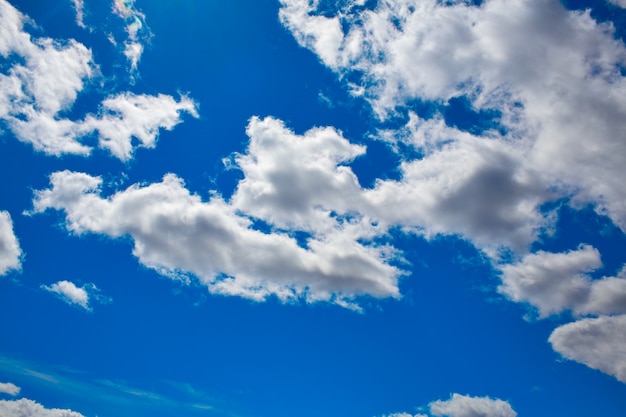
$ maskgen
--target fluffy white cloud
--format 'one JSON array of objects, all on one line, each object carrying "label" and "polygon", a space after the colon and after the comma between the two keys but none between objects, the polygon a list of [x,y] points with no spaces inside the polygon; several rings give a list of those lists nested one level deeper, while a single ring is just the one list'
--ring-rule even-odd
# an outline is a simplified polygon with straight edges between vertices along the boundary
[{"label": "fluffy white cloud", "polygon": [[62,409],[48,409],[33,400],[23,398],[23,399],[8,401],[4,400],[0,400],[0,414],[4,417],[85,417],[81,414],[72,410]]},{"label": "fluffy white cloud", "polygon": [[19,387],[12,383],[4,383],[0,382],[0,393],[2,393],[14,396],[20,393],[21,388]]},{"label": "fluffy white cloud", "polygon": [[373,209],[377,218],[412,229],[416,229],[428,236],[439,234],[459,234],[485,250],[494,250],[502,246],[522,251],[534,240],[540,229],[546,225],[546,220],[538,211],[538,206],[547,200],[549,195],[537,172],[527,165],[523,157],[524,146],[510,144],[495,132],[485,136],[477,136],[447,126],[442,119],[421,120],[412,114],[410,122],[403,130],[404,139],[423,154],[422,158],[401,164],[402,179],[395,181],[378,181],[373,190],[366,192],[366,198]]},{"label": "fluffy white cloud", "polygon": [[89,232],[104,234],[114,238],[129,235],[134,241],[134,253],[143,264],[165,274],[193,273],[215,293],[234,295],[261,300],[272,294],[285,301],[303,298],[309,301],[325,300],[352,307],[352,299],[360,294],[378,297],[399,297],[397,278],[399,271],[386,263],[387,248],[371,245],[365,246],[356,239],[361,236],[349,221],[338,223],[333,231],[308,239],[305,247],[300,246],[296,239],[280,231],[265,233],[254,228],[250,219],[244,216],[220,197],[215,195],[206,203],[197,195],[190,194],[180,179],[171,174],[165,176],[162,182],[143,186],[136,185],[103,199],[99,194],[100,178],[64,170],[51,175],[52,188],[36,192],[33,211],[40,212],[50,208],[65,211],[68,230],[78,234]]},{"label": "fluffy white cloud", "polygon": [[[498,399],[493,399],[489,397],[473,397],[454,393],[449,400],[439,400],[431,402],[429,406],[431,416],[444,417],[516,417],[517,413],[513,410],[508,402]],[[424,414],[394,413],[383,417],[429,417]]]},{"label": "fluffy white cloud", "polygon": [[189,113],[197,117],[195,102],[184,96],[178,101],[167,95],[152,96],[123,93],[106,98],[102,103],[99,115],[89,115],[83,120],[72,120],[62,117],[63,112],[71,108],[77,97],[84,87],[98,72],[90,50],[76,41],[59,42],[48,38],[33,39],[23,28],[26,18],[5,0],[0,0],[0,55],[6,58],[13,54],[24,60],[13,60],[5,74],[0,72],[0,116],[19,140],[31,144],[35,149],[52,155],[71,154],[89,155],[91,147],[80,142],[84,137],[95,132],[100,136],[100,147],[108,150],[116,157],[127,161],[132,155],[132,138],[138,138],[139,146],[154,147],[159,129],[171,129],[181,121],[182,113]]},{"label": "fluffy white cloud", "polygon": [[91,311],[91,307],[89,304],[90,300],[107,301],[106,299],[100,296],[98,288],[93,284],[87,284],[81,287],[77,287],[74,283],[66,280],[61,280],[49,286],[43,285],[41,288],[57,295],[62,300],[69,304],[73,304],[81,307],[86,310]]},{"label": "fluffy white cloud", "polygon": [[617,316],[604,316],[579,320],[559,327],[551,334],[549,340],[555,350],[566,358],[583,363],[592,368],[614,376],[622,382],[626,383],[626,314]]},{"label": "fluffy white cloud", "polygon": [[170,96],[161,94],[157,96],[137,95],[129,93],[124,93],[105,99],[102,104],[102,115],[96,116],[89,115],[79,127],[80,131],[85,132],[97,131],[99,136],[99,144],[101,148],[107,149],[115,156],[122,160],[127,160],[131,158],[133,150],[132,138],[137,138],[143,147],[153,148],[160,129],[172,130],[181,120],[181,115],[184,111],[198,118],[195,102],[184,95],[178,102]]},{"label": "fluffy white cloud", "polygon": [[[480,6],[468,5],[464,2],[393,0],[379,2],[374,10],[355,6],[354,1],[331,17],[318,13],[318,1],[298,0],[282,0],[281,20],[301,44],[317,53],[325,64],[340,74],[357,74],[361,80],[357,90],[363,92],[381,117],[417,98],[444,102],[453,97],[466,96],[477,109],[486,108],[501,111],[501,123],[511,130],[509,141],[514,139],[530,142],[526,152],[527,165],[544,174],[546,182],[569,193],[576,193],[581,201],[596,203],[599,211],[607,213],[622,228],[626,227],[626,185],[619,180],[626,164],[626,144],[622,139],[626,131],[626,83],[619,70],[626,62],[625,46],[613,38],[611,26],[596,23],[587,12],[568,12],[558,1],[546,0],[486,1]],[[322,35],[322,28],[337,28]]]},{"label": "fluffy white cloud", "polygon": [[518,414],[513,410],[508,402],[498,399],[494,399],[487,397],[474,397],[457,394],[453,394],[449,400],[444,401],[440,400],[430,403],[430,411],[435,416],[460,417],[514,417]]},{"label": "fluffy white cloud", "polygon": [[10,214],[6,211],[0,211],[0,275],[5,275],[8,271],[22,268],[21,267],[21,260],[22,252],[20,248],[19,243],[14,233],[12,220]]},{"label": "fluffy white cloud", "polygon": [[520,262],[502,266],[502,284],[498,290],[517,302],[527,302],[538,308],[541,318],[567,310],[571,310],[577,314],[611,314],[626,313],[626,280],[622,271],[618,277],[607,277],[593,281],[588,274],[602,266],[599,251],[588,245],[584,245],[579,248],[565,253],[550,253],[541,251],[526,256]]},{"label": "fluffy white cloud", "polygon": [[[626,141],[626,79],[622,71],[626,63],[626,47],[614,37],[612,25],[595,22],[588,11],[568,11],[558,0],[488,0],[480,3],[402,0],[385,0],[369,4],[359,1],[338,2],[334,12],[317,0],[281,0],[280,20],[300,44],[317,54],[321,61],[344,79],[354,94],[365,97],[381,121],[399,113],[408,118],[408,125],[397,131],[381,131],[381,137],[393,143],[400,140],[417,150],[420,158],[402,163],[400,181],[379,181],[373,189],[363,192],[366,203],[358,206],[368,217],[415,230],[425,235],[459,234],[489,254],[502,271],[501,292],[515,301],[532,303],[543,317],[569,309],[575,314],[622,314],[626,309],[626,275],[592,280],[589,273],[601,266],[600,253],[587,245],[564,254],[527,253],[542,229],[552,227],[552,216],[539,211],[543,203],[567,197],[574,207],[591,203],[599,214],[607,215],[624,231],[626,226]],[[503,133],[488,131],[473,135],[449,127],[441,115],[423,121],[410,111],[414,99],[445,105],[455,97],[462,97],[476,110],[494,110]],[[500,248],[509,248],[522,260],[511,265],[500,265]]]}]

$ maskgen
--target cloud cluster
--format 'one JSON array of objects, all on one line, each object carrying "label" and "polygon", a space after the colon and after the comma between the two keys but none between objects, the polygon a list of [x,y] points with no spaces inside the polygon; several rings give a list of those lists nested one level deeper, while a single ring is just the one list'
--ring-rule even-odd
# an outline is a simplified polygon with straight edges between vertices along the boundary
[{"label": "cloud cluster", "polygon": [[[429,404],[430,415],[440,417],[516,417],[517,413],[512,408],[508,402],[498,399],[493,399],[489,397],[475,397],[454,393],[449,400],[437,400]],[[428,415],[423,414],[395,413],[384,417],[428,417]]]},{"label": "cloud cluster", "polygon": [[236,295],[257,300],[273,295],[284,301],[303,298],[310,302],[325,300],[355,308],[351,300],[357,295],[368,295],[376,297],[400,297],[397,282],[399,271],[386,263],[387,247],[361,244],[361,240],[370,238],[372,227],[347,219],[334,219],[327,213],[328,222],[334,221],[333,227],[309,238],[302,244],[287,230],[271,230],[266,233],[254,227],[252,220],[235,207],[216,195],[205,201],[185,188],[181,179],[172,174],[166,175],[161,182],[144,186],[134,185],[107,198],[100,197],[100,178],[81,173],[62,171],[51,175],[51,189],[37,191],[34,201],[34,212],[42,212],[48,209],[64,210],[66,217],[66,227],[74,233],[98,233],[113,237],[130,236],[134,242],[133,252],[143,264],[165,274],[176,276],[181,273],[193,273],[214,293]]},{"label": "cloud cluster", "polygon": [[21,267],[21,260],[22,252],[17,239],[14,233],[12,220],[10,214],[6,211],[0,211],[0,275],[4,275],[11,270],[19,270]]},{"label": "cloud cluster", "polygon": [[108,302],[109,300],[101,295],[99,289],[93,284],[87,284],[80,287],[76,286],[72,281],[62,280],[48,286],[43,284],[41,288],[56,295],[65,302],[71,305],[76,305],[88,311],[91,311],[90,301]]},{"label": "cloud cluster", "polygon": [[[401,163],[401,180],[379,182],[365,197],[378,216],[429,236],[439,234],[458,234],[488,253],[503,276],[499,291],[515,301],[531,304],[542,317],[568,310],[575,315],[600,315],[599,319],[585,319],[556,329],[552,338],[555,351],[623,379],[621,372],[623,348],[608,338],[595,339],[594,350],[576,346],[574,340],[591,340],[586,329],[621,325],[620,317],[626,310],[625,273],[593,280],[589,274],[601,266],[600,253],[586,244],[566,253],[528,252],[542,231],[554,227],[554,214],[541,211],[545,203],[566,198],[574,208],[590,203],[600,215],[607,215],[622,231],[626,230],[626,184],[620,179],[626,176],[626,79],[622,71],[626,63],[626,47],[614,38],[611,24],[595,22],[588,11],[569,11],[555,0],[489,0],[481,3],[398,0],[384,0],[371,5],[363,0],[338,3],[334,11],[314,0],[281,0],[280,19],[300,44],[314,52],[321,62],[338,74],[355,95],[365,97],[381,122],[400,116],[409,121],[403,128],[381,131],[381,137],[393,145],[400,141],[412,147],[421,157]],[[474,112],[491,111],[493,129],[473,134],[451,127],[442,115],[422,120],[411,108],[416,100],[445,107],[454,98],[464,98]],[[502,248],[514,251],[514,261],[510,265],[498,256]]]},{"label": "cloud cluster", "polygon": [[14,396],[18,394],[21,390],[20,387],[19,387],[12,383],[4,383],[0,382],[0,393],[6,394]]},{"label": "cloud cluster", "polygon": [[4,417],[85,417],[81,414],[72,410],[62,409],[48,409],[33,400],[22,398],[23,399],[8,401],[4,400],[0,400],[0,414]]},{"label": "cloud cluster", "polygon": [[109,151],[115,156],[123,160],[131,159],[133,150],[132,139],[137,137],[140,146],[153,147],[160,128],[171,129],[180,122],[183,112],[197,117],[196,106],[192,100],[184,96],[178,101],[170,96],[163,95],[153,96],[122,93],[108,97],[101,104],[98,115],[89,114],[84,120],[72,120],[64,116],[86,85],[98,75],[98,66],[93,62],[92,51],[74,40],[61,42],[46,38],[33,39],[23,28],[26,17],[5,0],[0,0],[0,56],[11,59],[9,67],[0,74],[0,117],[19,140],[31,144],[35,149],[52,155],[71,154],[88,155],[93,148],[81,141],[90,135],[98,134],[100,147]]}]

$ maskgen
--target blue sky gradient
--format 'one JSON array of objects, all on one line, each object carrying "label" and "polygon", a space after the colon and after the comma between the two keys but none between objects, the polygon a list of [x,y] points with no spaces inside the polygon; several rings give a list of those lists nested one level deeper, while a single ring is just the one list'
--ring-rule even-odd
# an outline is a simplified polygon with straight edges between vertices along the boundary
[{"label": "blue sky gradient", "polygon": [[0,325],[0,417],[229,416],[247,417],[318,416],[411,417],[622,416],[626,405],[626,171],[626,54],[624,1],[491,0],[477,3],[427,0],[294,0],[184,1],[0,0]]}]

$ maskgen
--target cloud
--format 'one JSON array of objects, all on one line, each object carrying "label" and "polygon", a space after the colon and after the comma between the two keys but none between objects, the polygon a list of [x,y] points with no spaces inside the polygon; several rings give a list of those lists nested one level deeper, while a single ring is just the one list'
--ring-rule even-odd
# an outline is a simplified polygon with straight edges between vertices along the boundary
[{"label": "cloud", "polygon": [[430,403],[430,411],[435,416],[460,417],[514,417],[518,414],[513,410],[508,402],[497,399],[492,399],[488,397],[474,397],[457,394],[453,394],[450,400],[444,401],[440,400]]},{"label": "cloud", "polygon": [[91,311],[92,309],[88,302],[95,300],[102,302],[108,302],[110,300],[100,295],[99,290],[94,284],[87,284],[81,287],[77,287],[74,283],[66,280],[61,280],[49,286],[44,285],[40,288],[55,294],[58,295],[60,299],[71,305],[73,304],[81,307],[86,310]]},{"label": "cloud", "polygon": [[[499,122],[510,131],[506,141],[528,142],[525,155],[528,165],[545,176],[545,181],[567,193],[574,193],[580,201],[596,203],[599,212],[606,213],[622,228],[626,228],[626,186],[615,172],[623,172],[626,160],[626,144],[621,139],[626,131],[626,84],[620,70],[626,61],[626,50],[621,42],[614,40],[611,25],[596,23],[587,12],[566,11],[559,2],[549,0],[485,1],[480,7],[457,2],[450,4],[433,0],[415,4],[406,0],[380,1],[374,10],[352,5],[337,11],[336,16],[322,15],[317,1],[299,0],[282,0],[281,20],[300,44],[314,51],[326,65],[348,79],[359,78],[358,90],[364,94],[380,117],[384,118],[397,109],[402,109],[415,99],[445,102],[454,97],[465,96],[475,109],[493,109],[501,114]],[[330,42],[321,33],[324,27],[335,27]]]},{"label": "cloud", "polygon": [[82,28],[86,28],[86,26],[84,22],[84,0],[72,0],[73,6],[75,10],[76,14],[76,23],[78,26]]},{"label": "cloud", "polygon": [[88,115],[79,128],[83,132],[98,131],[100,148],[107,149],[115,156],[122,160],[129,160],[132,156],[133,150],[132,138],[138,139],[142,146],[148,148],[155,148],[156,140],[160,129],[172,130],[180,122],[182,112],[188,113],[197,118],[196,102],[183,95],[178,102],[173,97],[161,94],[156,96],[136,95],[129,93],[123,93],[106,99],[102,103],[102,115],[98,116]]},{"label": "cloud", "polygon": [[72,107],[78,95],[98,73],[98,66],[93,62],[92,51],[74,40],[63,42],[45,38],[32,39],[23,29],[26,17],[4,0],[0,0],[0,21],[3,27],[0,31],[0,54],[6,58],[15,55],[23,59],[12,60],[7,72],[0,74],[0,118],[5,120],[8,127],[20,141],[31,144],[36,150],[52,155],[72,154],[89,155],[92,149],[81,140],[94,133],[98,133],[100,147],[109,151],[115,156],[123,160],[131,158],[133,153],[132,138],[137,138],[141,147],[153,147],[160,128],[170,130],[181,121],[182,113],[188,113],[197,118],[196,105],[190,98],[183,96],[178,102],[170,96],[160,94],[155,96],[127,93],[121,93],[107,97],[101,104],[99,115],[88,114],[84,120],[70,120],[62,115]]},{"label": "cloud", "polygon": [[82,414],[68,409],[48,409],[33,400],[22,398],[23,399],[8,401],[4,400],[0,400],[0,414],[4,417],[84,417]]},{"label": "cloud", "polygon": [[[502,274],[501,292],[514,301],[528,303],[537,308],[541,318],[567,310],[576,315],[624,314],[626,307],[626,274],[622,271],[617,276],[592,279],[590,274],[602,265],[599,252],[587,244],[566,253],[531,252],[532,245],[542,233],[555,227],[555,214],[541,210],[546,203],[564,199],[574,208],[592,204],[598,214],[607,216],[626,232],[626,184],[620,179],[626,176],[626,84],[623,69],[626,63],[626,46],[614,37],[612,24],[595,22],[588,11],[571,11],[555,0],[488,0],[476,5],[462,2],[392,0],[372,3],[355,1],[338,3],[333,10],[319,1],[281,0],[280,19],[299,44],[315,53],[322,63],[338,74],[354,95],[366,98],[378,119],[387,126],[397,124],[397,117],[408,121],[405,126],[379,130],[379,136],[398,151],[400,143],[407,145],[419,156],[410,160],[403,155],[399,181],[379,180],[371,190],[364,190],[357,210],[369,217],[432,237],[441,234],[460,235],[488,254]],[[470,133],[451,126],[453,122],[437,112],[422,119],[414,112],[413,102],[429,103],[443,111],[455,97],[467,101],[470,112],[492,112],[491,129]],[[503,249],[512,251],[514,262],[509,264],[500,256]],[[598,327],[612,319],[600,316]],[[586,365],[603,359],[584,358]]]},{"label": "cloud", "polygon": [[593,281],[588,274],[602,266],[599,250],[587,245],[583,245],[577,249],[563,253],[550,253],[542,251],[525,256],[519,263],[502,266],[502,284],[499,288],[500,292],[517,302],[527,302],[538,308],[541,318],[567,310],[570,310],[579,315],[588,314],[611,314],[626,313],[626,277],[623,270],[618,277],[606,277]]},{"label": "cloud", "polygon": [[620,381],[626,383],[626,314],[616,316],[603,316],[596,318],[587,318],[563,325],[554,330],[549,339],[553,349],[568,359],[576,361],[615,377]]},{"label": "cloud", "polygon": [[[475,397],[454,393],[449,400],[440,400],[434,401],[429,404],[430,415],[440,417],[516,417],[517,413],[512,408],[508,402],[498,399],[493,399],[489,397]],[[424,414],[394,413],[383,417],[429,417]]]},{"label": "cloud", "polygon": [[21,267],[21,260],[22,252],[20,248],[19,243],[14,233],[12,220],[10,214],[6,211],[0,211],[0,275],[4,275],[11,270],[19,270]]},{"label": "cloud", "polygon": [[21,390],[21,388],[12,383],[4,383],[0,382],[0,393],[2,393],[14,396],[18,394]]},{"label": "cloud", "polygon": [[113,0],[113,13],[125,20],[126,25],[125,28],[127,39],[124,43],[124,53],[130,64],[131,73],[136,71],[144,49],[143,43],[148,41],[151,37],[151,33],[145,22],[145,15],[134,8],[135,0]]},{"label": "cloud", "polygon": [[113,237],[130,236],[134,242],[133,252],[144,265],[166,274],[175,276],[182,272],[191,272],[214,293],[240,296],[261,301],[272,295],[284,301],[303,298],[310,302],[319,301],[331,301],[341,305],[354,307],[353,298],[360,295],[369,295],[375,297],[399,297],[397,282],[398,270],[386,263],[386,248],[359,243],[359,225],[353,225],[348,221],[337,223],[336,229],[317,238],[310,238],[303,248],[296,239],[281,231],[262,232],[253,227],[253,222],[215,194],[207,202],[186,190],[181,179],[172,174],[166,175],[161,182],[144,186],[134,185],[107,198],[100,197],[101,178],[81,173],[62,171],[51,175],[51,189],[37,191],[34,200],[34,213],[49,209],[64,210],[66,217],[66,227],[75,234],[98,233]]}]

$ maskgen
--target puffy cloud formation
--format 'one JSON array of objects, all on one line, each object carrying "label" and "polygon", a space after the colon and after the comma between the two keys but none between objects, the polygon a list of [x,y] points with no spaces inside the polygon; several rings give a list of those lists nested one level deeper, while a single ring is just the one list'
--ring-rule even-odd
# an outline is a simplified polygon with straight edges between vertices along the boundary
[{"label": "puffy cloud formation", "polygon": [[14,396],[18,394],[21,390],[20,387],[19,387],[12,383],[4,383],[0,382],[0,393],[2,393]]},{"label": "puffy cloud formation", "polygon": [[614,376],[620,381],[626,383],[626,314],[616,316],[603,316],[596,318],[587,318],[560,326],[551,335],[549,340],[555,350],[567,358],[584,364],[592,368]]},{"label": "puffy cloud formation", "polygon": [[517,413],[513,410],[508,402],[497,399],[492,399],[488,397],[474,397],[457,394],[453,394],[450,400],[443,401],[439,400],[430,404],[430,411],[435,416],[460,417],[516,417]]},{"label": "puffy cloud formation", "polygon": [[42,286],[43,289],[58,295],[69,304],[75,304],[87,310],[90,308],[88,304],[89,300],[89,295],[85,288],[80,288],[70,281],[63,280],[53,284],[50,286]]},{"label": "puffy cloud formation", "polygon": [[377,113],[382,119],[416,99],[444,102],[454,97],[465,96],[476,110],[489,109],[500,112],[499,122],[510,131],[506,141],[526,142],[525,162],[542,174],[549,184],[577,194],[578,200],[596,203],[599,211],[607,213],[622,228],[626,227],[626,186],[615,173],[623,171],[626,160],[626,144],[622,139],[626,132],[626,84],[620,70],[626,62],[626,50],[623,44],[613,38],[611,25],[596,23],[587,12],[566,11],[560,2],[552,0],[490,0],[476,6],[461,2],[390,0],[378,2],[374,9],[365,8],[364,2],[350,2],[334,16],[319,11],[319,1],[299,0],[282,0],[281,20],[301,44],[315,52],[326,65],[348,79],[358,78],[356,89],[367,97]]},{"label": "puffy cloud formation", "polygon": [[310,302],[324,300],[355,308],[351,301],[357,295],[370,295],[376,297],[399,297],[397,282],[398,270],[386,263],[387,248],[374,245],[364,245],[358,240],[368,238],[368,227],[348,220],[335,219],[334,228],[312,236],[303,247],[286,231],[276,230],[266,233],[254,228],[252,220],[217,195],[206,201],[186,190],[181,180],[172,174],[166,175],[161,182],[143,186],[132,186],[107,198],[99,196],[100,178],[81,173],[65,171],[54,173],[51,177],[52,188],[36,192],[33,211],[40,212],[50,208],[65,211],[67,228],[74,233],[99,233],[115,238],[128,235],[134,240],[134,254],[145,265],[165,274],[193,273],[214,293],[234,295],[261,300],[272,294],[285,301],[303,297]]},{"label": "puffy cloud formation", "polygon": [[22,252],[20,248],[19,243],[14,233],[12,220],[10,214],[6,211],[0,211],[0,275],[4,275],[11,270],[16,270],[21,268],[21,260]]},{"label": "puffy cloud formation", "polygon": [[36,402],[29,399],[22,398],[22,399],[10,401],[0,400],[0,414],[4,417],[85,417],[81,414],[72,410],[60,409],[48,409]]},{"label": "puffy cloud formation", "polygon": [[[498,399],[494,399],[487,397],[474,397],[454,393],[449,400],[439,400],[429,403],[430,416],[445,417],[516,417],[517,413],[512,408],[508,402]],[[384,416],[387,417],[428,417],[428,415],[423,414],[395,413]]]},{"label": "puffy cloud formation", "polygon": [[499,290],[517,302],[527,302],[538,308],[541,317],[546,317],[568,309],[579,315],[586,314],[607,314],[626,313],[626,277],[623,270],[618,277],[607,277],[597,280],[592,280],[587,273],[599,268],[602,264],[599,251],[591,246],[583,245],[579,249],[558,254],[541,251],[528,255],[519,263],[502,266],[502,284]]},{"label": "puffy cloud formation", "polygon": [[[554,213],[541,212],[545,203],[567,198],[574,208],[590,203],[600,215],[606,215],[624,232],[626,226],[626,154],[626,85],[623,69],[626,63],[626,47],[614,37],[612,25],[594,21],[589,11],[569,11],[557,0],[487,0],[479,4],[425,0],[345,1],[332,6],[317,0],[281,0],[280,20],[292,32],[298,43],[314,52],[321,62],[339,75],[355,95],[366,98],[379,120],[387,122],[399,116],[409,121],[403,128],[382,130],[380,136],[394,146],[400,141],[416,150],[419,158],[402,162],[399,181],[378,181],[374,188],[364,193],[363,213],[429,236],[440,234],[455,234],[466,238],[488,254],[502,273],[500,292],[517,302],[526,302],[537,308],[541,317],[569,310],[578,315],[622,314],[626,309],[625,273],[593,280],[589,274],[602,265],[599,252],[586,244],[566,253],[528,252],[542,231],[553,228]],[[451,127],[443,115],[424,120],[414,113],[413,102],[420,101],[444,108],[456,97],[465,100],[474,112],[492,112],[491,129],[470,133]],[[608,348],[590,350],[587,355],[569,355],[586,363],[614,363],[595,367],[604,370],[621,366],[614,355],[609,355],[610,339],[598,340]],[[516,262],[506,265],[500,256],[502,249],[512,250]],[[614,319],[602,316],[595,327]],[[586,321],[582,320],[564,328],[573,329]]]},{"label": "puffy cloud formation", "polygon": [[150,96],[127,93],[118,94],[103,100],[99,115],[89,115],[83,120],[71,120],[62,116],[72,105],[87,83],[97,75],[98,69],[93,60],[91,51],[83,45],[73,40],[61,42],[46,38],[33,39],[23,29],[25,17],[5,0],[0,0],[0,53],[5,59],[14,54],[22,59],[12,61],[6,72],[0,74],[0,116],[19,140],[31,144],[35,149],[53,155],[69,154],[89,155],[91,147],[81,143],[81,139],[96,132],[100,138],[100,146],[122,160],[127,160],[132,157],[132,138],[138,138],[140,146],[153,147],[160,128],[170,130],[181,121],[182,113],[189,113],[197,117],[195,102],[184,96],[178,101],[167,95]]},{"label": "puffy cloud formation", "polygon": [[49,286],[43,285],[41,288],[57,295],[62,300],[71,305],[76,305],[86,310],[91,311],[90,301],[106,302],[111,301],[107,298],[102,296],[98,288],[93,284],[87,284],[81,287],[77,287],[74,283],[66,280],[61,280]]}]

